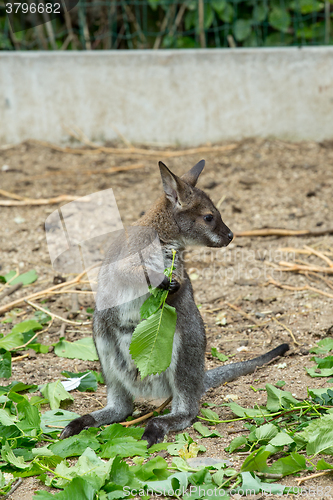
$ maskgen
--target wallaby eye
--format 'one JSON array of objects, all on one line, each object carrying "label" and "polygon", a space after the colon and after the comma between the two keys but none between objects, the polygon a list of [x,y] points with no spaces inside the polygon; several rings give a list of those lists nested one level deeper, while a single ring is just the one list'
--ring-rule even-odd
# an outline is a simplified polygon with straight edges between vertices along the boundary
[{"label": "wallaby eye", "polygon": [[207,222],[211,222],[213,219],[213,215],[211,214],[206,215],[204,216],[204,220]]}]

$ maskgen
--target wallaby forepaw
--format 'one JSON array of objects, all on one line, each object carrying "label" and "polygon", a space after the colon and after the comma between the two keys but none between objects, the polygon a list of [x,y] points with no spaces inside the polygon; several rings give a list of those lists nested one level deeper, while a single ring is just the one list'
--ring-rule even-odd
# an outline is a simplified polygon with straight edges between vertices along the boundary
[{"label": "wallaby forepaw", "polygon": [[164,290],[168,290],[170,294],[174,293],[178,291],[180,287],[180,284],[173,276],[170,282],[170,280],[166,275],[163,280],[158,286],[157,288],[163,289]]},{"label": "wallaby forepaw", "polygon": [[151,420],[147,425],[144,433],[141,439],[143,440],[147,440],[148,444],[148,448],[157,443],[163,442],[165,434],[165,431],[160,424],[156,421]]},{"label": "wallaby forepaw", "polygon": [[73,420],[65,427],[61,433],[60,438],[60,439],[64,439],[74,435],[78,434],[83,430],[90,427],[94,427],[96,423],[96,420],[89,414],[87,414]]},{"label": "wallaby forepaw", "polygon": [[169,293],[174,293],[178,291],[180,287],[180,283],[174,278],[172,278],[172,279],[169,286]]}]

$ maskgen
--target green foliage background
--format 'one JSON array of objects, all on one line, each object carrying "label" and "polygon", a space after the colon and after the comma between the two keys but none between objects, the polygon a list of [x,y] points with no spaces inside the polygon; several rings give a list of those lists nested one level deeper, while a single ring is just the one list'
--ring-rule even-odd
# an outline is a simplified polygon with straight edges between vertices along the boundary
[{"label": "green foliage background", "polygon": [[76,50],[172,48],[260,47],[281,46],[328,45],[333,44],[333,0],[189,0],[182,2],[171,0],[80,0],[77,6],[70,11],[67,21],[60,15],[45,25],[31,27],[28,14],[16,20],[19,26],[27,29],[12,33],[5,10],[5,0],[0,5],[0,50]]}]

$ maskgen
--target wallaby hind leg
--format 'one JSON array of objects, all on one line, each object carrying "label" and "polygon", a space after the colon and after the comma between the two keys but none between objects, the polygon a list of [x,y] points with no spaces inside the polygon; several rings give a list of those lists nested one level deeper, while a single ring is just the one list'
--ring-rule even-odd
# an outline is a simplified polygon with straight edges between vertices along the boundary
[{"label": "wallaby hind leg", "polygon": [[133,398],[120,383],[115,382],[108,387],[107,406],[104,408],[82,416],[70,422],[62,432],[60,438],[63,439],[73,435],[79,434],[84,428],[95,427],[125,420],[133,411]]},{"label": "wallaby hind leg", "polygon": [[180,431],[191,425],[191,424],[198,414],[199,406],[198,401],[189,400],[187,401],[182,397],[175,398],[174,396],[171,413],[167,415],[156,417],[150,420],[146,426],[142,439],[148,441],[148,447],[152,446],[152,445],[163,441],[165,435],[170,431]]}]

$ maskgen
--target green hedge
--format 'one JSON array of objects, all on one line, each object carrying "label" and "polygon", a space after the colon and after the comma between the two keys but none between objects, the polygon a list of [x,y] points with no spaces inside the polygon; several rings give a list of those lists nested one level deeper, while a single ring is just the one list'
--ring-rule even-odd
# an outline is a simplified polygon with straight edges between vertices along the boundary
[{"label": "green hedge", "polygon": [[10,29],[9,21],[5,11],[5,4],[0,4],[0,50],[52,49],[70,50],[75,49],[123,49],[220,47],[255,47],[333,44],[333,0],[324,2],[317,0],[189,0],[181,3],[171,0],[137,0],[127,1],[99,0],[79,1],[77,6],[71,10],[66,21],[63,15],[59,15],[46,26],[31,27],[29,16],[22,16],[14,21],[14,34]]}]

